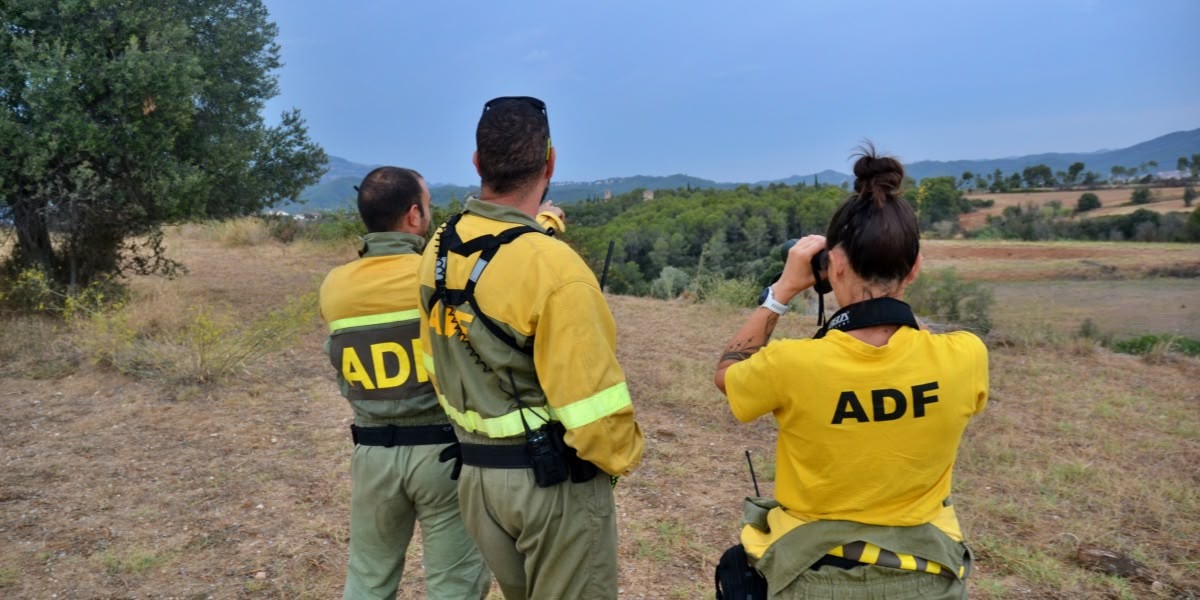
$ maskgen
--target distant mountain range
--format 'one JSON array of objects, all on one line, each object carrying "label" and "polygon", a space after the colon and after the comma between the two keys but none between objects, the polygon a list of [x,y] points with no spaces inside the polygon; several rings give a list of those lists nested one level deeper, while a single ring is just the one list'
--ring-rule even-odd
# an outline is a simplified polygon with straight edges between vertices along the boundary
[{"label": "distant mountain range", "polygon": [[[1074,162],[1084,162],[1086,170],[1096,171],[1105,179],[1113,166],[1134,167],[1153,161],[1157,162],[1159,171],[1173,170],[1179,157],[1200,153],[1200,129],[1172,133],[1122,149],[1072,153],[1052,153],[993,159],[942,161],[919,161],[904,165],[907,173],[917,180],[938,176],[960,177],[965,171],[984,176],[998,169],[1007,175],[1033,165],[1045,164],[1055,171],[1064,171]],[[718,182],[688,175],[618,177],[588,182],[552,182],[549,197],[559,202],[568,203],[593,198],[603,198],[607,192],[617,195],[638,189],[659,190],[689,187],[700,188],[733,189],[740,185],[768,185],[774,183],[793,185],[802,182],[838,185],[853,179],[852,175],[830,170],[807,175],[797,175],[775,180],[751,182]],[[318,183],[301,192],[300,202],[285,203],[277,208],[290,212],[312,212],[353,207],[355,195],[353,187],[375,166],[355,163],[332,155],[328,164],[328,170]],[[478,185],[430,184],[434,204],[445,205],[452,199],[479,193]]]}]

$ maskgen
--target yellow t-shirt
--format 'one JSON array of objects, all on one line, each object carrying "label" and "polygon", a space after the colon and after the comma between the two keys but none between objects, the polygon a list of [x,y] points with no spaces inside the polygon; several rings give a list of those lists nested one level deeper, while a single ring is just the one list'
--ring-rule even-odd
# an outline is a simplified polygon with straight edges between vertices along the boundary
[{"label": "yellow t-shirt", "polygon": [[950,534],[957,534],[957,523],[946,523],[942,502],[948,498],[957,448],[968,420],[985,407],[988,391],[987,351],[981,341],[968,331],[936,335],[902,326],[883,347],[874,347],[835,329],[822,339],[776,340],[746,360],[728,367],[725,386],[733,414],[744,423],[771,412],[778,422],[775,498],[799,521],[844,520],[883,526],[909,526],[932,523]]}]

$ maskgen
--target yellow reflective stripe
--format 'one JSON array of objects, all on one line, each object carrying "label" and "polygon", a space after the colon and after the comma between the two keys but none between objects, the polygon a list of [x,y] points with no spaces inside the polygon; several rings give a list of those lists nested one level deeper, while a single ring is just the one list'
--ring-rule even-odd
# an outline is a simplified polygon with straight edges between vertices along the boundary
[{"label": "yellow reflective stripe", "polygon": [[844,557],[844,546],[838,546],[828,551],[827,554],[838,557]]},{"label": "yellow reflective stripe", "polygon": [[555,409],[555,413],[566,429],[574,429],[589,424],[631,405],[631,400],[626,382],[622,382],[589,397]]},{"label": "yellow reflective stripe", "polygon": [[928,561],[926,571],[931,574],[940,574],[942,568],[940,564],[936,562],[932,561]]},{"label": "yellow reflective stripe", "polygon": [[331,333],[347,328],[373,325],[418,319],[420,315],[417,309],[409,310],[339,319],[329,322],[329,328]]},{"label": "yellow reflective stripe", "polygon": [[422,358],[424,366],[427,372],[431,374],[436,374],[434,359],[432,355],[423,352]]},{"label": "yellow reflective stripe", "polygon": [[[500,438],[516,436],[525,433],[525,425],[522,421],[520,412],[516,411],[497,417],[485,418],[474,410],[460,411],[449,404],[444,395],[438,394],[439,402],[449,418],[464,429],[470,432],[476,432],[491,438]],[[547,407],[532,407],[524,409],[529,412],[525,417],[525,421],[531,429],[536,429],[545,422],[554,419],[554,411]]]},{"label": "yellow reflective stripe", "polygon": [[862,555],[858,560],[863,563],[874,564],[878,562],[880,547],[870,543],[866,543]]},{"label": "yellow reflective stripe", "polygon": [[913,555],[900,553],[896,553],[900,561],[900,569],[908,570],[917,571],[917,564],[916,559]]}]

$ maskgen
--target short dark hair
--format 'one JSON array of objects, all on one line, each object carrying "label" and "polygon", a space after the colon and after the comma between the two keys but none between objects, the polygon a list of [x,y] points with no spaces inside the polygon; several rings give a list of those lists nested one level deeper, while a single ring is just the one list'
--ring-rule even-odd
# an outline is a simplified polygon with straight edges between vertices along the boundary
[{"label": "short dark hair", "polygon": [[899,197],[899,191],[904,179],[904,168],[895,157],[878,155],[872,143],[866,142],[854,156],[859,156],[854,165],[854,194],[843,203],[834,214],[826,233],[826,246],[831,249],[841,244],[855,272],[866,280],[897,281],[907,276],[915,265],[919,254],[919,227],[915,213],[910,203]]},{"label": "short dark hair", "polygon": [[477,127],[476,136],[479,170],[482,184],[497,193],[508,193],[537,178],[544,168],[548,159],[550,139],[549,124],[544,102],[530,97],[502,97],[490,101],[486,104]]},{"label": "short dark hair", "polygon": [[385,166],[377,168],[368,173],[358,187],[357,204],[360,215],[368,231],[373,233],[391,231],[394,227],[408,212],[414,204],[424,216],[424,209],[421,203],[422,188],[421,184],[422,176],[417,171],[405,168]]}]

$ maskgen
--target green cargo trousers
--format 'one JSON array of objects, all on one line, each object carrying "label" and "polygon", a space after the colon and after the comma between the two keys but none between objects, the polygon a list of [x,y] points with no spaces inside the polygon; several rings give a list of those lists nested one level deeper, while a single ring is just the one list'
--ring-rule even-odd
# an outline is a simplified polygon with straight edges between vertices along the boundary
[{"label": "green cargo trousers", "polygon": [[807,571],[777,591],[768,579],[768,593],[771,600],[801,599],[806,600],[961,600],[968,598],[965,583],[960,580],[933,574],[895,569],[873,565],[867,565],[848,569],[825,565],[817,571]]},{"label": "green cargo trousers", "polygon": [[404,569],[406,554],[417,520],[421,525],[427,599],[454,600],[485,598],[490,588],[491,577],[475,545],[466,532],[460,513],[456,482],[450,479],[452,462],[440,463],[437,457],[446,444],[396,447],[355,446],[351,464],[352,487],[348,573],[343,594],[344,600],[394,599]]},{"label": "green cargo trousers", "polygon": [[501,469],[481,468],[467,465],[463,467],[459,483],[459,495],[466,527],[477,543],[507,600],[604,600],[617,598],[617,534],[613,492],[609,478],[602,473],[586,483],[565,482],[544,489],[536,486],[532,469]]}]

